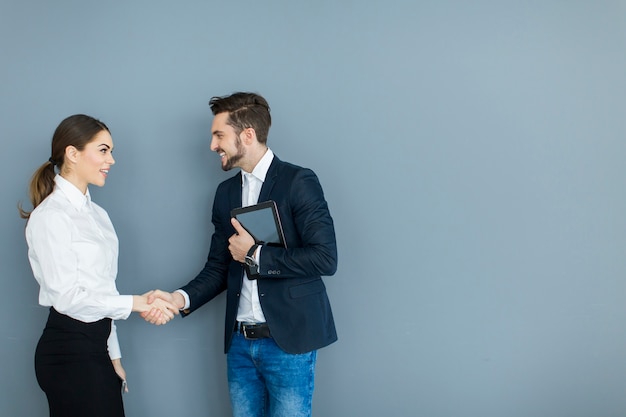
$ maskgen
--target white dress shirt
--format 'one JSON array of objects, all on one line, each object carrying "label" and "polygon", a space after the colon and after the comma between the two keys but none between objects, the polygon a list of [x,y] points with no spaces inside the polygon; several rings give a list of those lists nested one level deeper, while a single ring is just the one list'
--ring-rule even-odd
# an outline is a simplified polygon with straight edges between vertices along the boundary
[{"label": "white dress shirt", "polygon": [[[258,291],[258,281],[249,279],[244,271],[244,275],[239,302],[237,317],[237,321],[251,323],[261,323],[266,321],[260,303]],[[242,203],[244,207],[256,204],[268,170],[273,159],[273,152],[268,148],[267,152],[257,164],[251,173],[241,172],[244,179],[242,182]],[[261,246],[256,253],[256,261],[260,263]]]},{"label": "white dress shirt", "polygon": [[[34,276],[40,285],[39,304],[43,306],[52,306],[59,312],[80,321],[90,323],[104,318],[125,319],[130,315],[133,303],[132,295],[120,295],[115,285],[118,257],[118,239],[112,224],[105,210],[91,201],[89,191],[85,195],[70,182],[57,174],[54,191],[31,212],[26,228],[26,239],[29,247],[28,256]],[[107,343],[111,360],[121,358],[121,353],[114,323]]]}]

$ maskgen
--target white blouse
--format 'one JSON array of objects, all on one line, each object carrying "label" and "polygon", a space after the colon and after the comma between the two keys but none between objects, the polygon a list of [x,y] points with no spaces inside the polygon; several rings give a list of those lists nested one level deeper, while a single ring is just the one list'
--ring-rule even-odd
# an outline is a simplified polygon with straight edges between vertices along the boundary
[{"label": "white blouse", "polygon": [[[118,265],[118,239],[112,224],[106,211],[91,201],[89,191],[85,194],[58,174],[54,179],[56,184],[53,192],[32,211],[26,227],[26,239],[29,247],[28,256],[33,273],[40,286],[39,304],[43,306],[53,306],[58,312],[87,323],[97,321],[104,318],[125,319],[130,315],[133,302],[132,295],[120,295],[115,284]],[[114,322],[108,342],[109,355],[111,359],[121,358],[121,354]]]}]

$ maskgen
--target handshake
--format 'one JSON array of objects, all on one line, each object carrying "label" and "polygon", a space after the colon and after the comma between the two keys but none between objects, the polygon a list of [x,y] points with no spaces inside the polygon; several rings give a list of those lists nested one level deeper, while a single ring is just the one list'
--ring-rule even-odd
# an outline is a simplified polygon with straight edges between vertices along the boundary
[{"label": "handshake", "polygon": [[132,311],[140,313],[141,317],[148,322],[157,325],[161,325],[165,324],[179,314],[179,310],[183,308],[185,303],[183,295],[177,292],[170,293],[159,290],[153,290],[141,295],[133,295],[133,306]]},{"label": "handshake", "polygon": [[[165,324],[179,314],[179,310],[183,309],[185,305],[185,298],[180,292],[169,293],[157,289],[148,292],[140,296],[133,296],[133,311],[140,313],[141,317],[148,322],[157,325]],[[231,222],[236,231],[228,240],[229,244],[228,248],[234,260],[243,263],[247,253],[255,243],[254,239],[235,218],[231,218]]]}]

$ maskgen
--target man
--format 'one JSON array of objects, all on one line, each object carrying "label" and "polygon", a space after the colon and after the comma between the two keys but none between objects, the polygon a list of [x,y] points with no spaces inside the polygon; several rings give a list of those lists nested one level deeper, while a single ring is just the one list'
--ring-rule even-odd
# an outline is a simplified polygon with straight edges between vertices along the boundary
[{"label": "man", "polygon": [[[186,316],[227,289],[224,350],[227,356],[229,390],[234,417],[281,416],[286,417],[311,416],[316,350],[337,341],[333,318],[322,275],[333,275],[337,267],[337,251],[333,222],[318,179],[313,171],[284,162],[277,158],[266,144],[271,121],[269,104],[258,94],[238,92],[225,97],[213,97],[209,103],[213,114],[211,149],[219,154],[223,170],[242,169],[237,174],[219,185],[214,200],[212,218],[214,229],[207,261],[202,271],[189,283],[173,293],[156,290],[152,295],[176,304]],[[285,236],[286,247],[257,245],[251,235],[229,214],[233,208],[255,204],[267,200],[276,201]],[[147,321],[155,320],[160,313],[156,312],[145,317]]]}]

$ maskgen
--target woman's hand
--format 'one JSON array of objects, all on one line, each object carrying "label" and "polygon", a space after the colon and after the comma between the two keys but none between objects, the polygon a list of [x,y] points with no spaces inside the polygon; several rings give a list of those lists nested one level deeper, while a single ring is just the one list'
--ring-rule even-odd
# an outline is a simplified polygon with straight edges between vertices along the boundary
[{"label": "woman's hand", "polygon": [[157,325],[165,324],[175,317],[174,316],[179,314],[178,308],[170,302],[162,299],[153,297],[149,301],[148,296],[152,292],[149,292],[140,296],[138,295],[133,296],[133,311],[144,314],[155,310],[157,314],[153,314],[154,318],[153,323]]},{"label": "woman's hand", "polygon": [[112,362],[115,371],[118,376],[122,381],[123,385],[123,389],[126,394],[128,391],[128,386],[126,380],[126,373],[121,363],[121,359],[117,358],[119,359],[113,359]]},{"label": "woman's hand", "polygon": [[160,309],[156,307],[160,304],[156,301],[162,300],[173,305],[176,309],[175,314],[179,314],[179,310],[185,306],[185,301],[183,295],[178,292],[169,293],[161,290],[156,289],[145,294],[143,294],[148,296],[148,301],[154,308],[148,312],[142,312],[141,315],[147,322],[154,324],[160,324],[162,314]]}]

